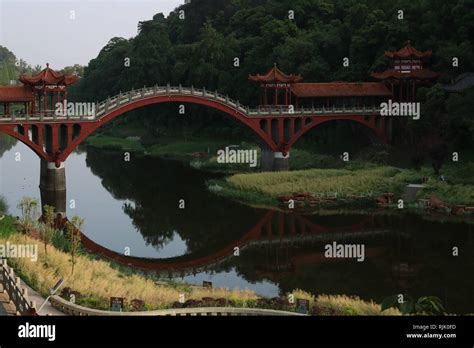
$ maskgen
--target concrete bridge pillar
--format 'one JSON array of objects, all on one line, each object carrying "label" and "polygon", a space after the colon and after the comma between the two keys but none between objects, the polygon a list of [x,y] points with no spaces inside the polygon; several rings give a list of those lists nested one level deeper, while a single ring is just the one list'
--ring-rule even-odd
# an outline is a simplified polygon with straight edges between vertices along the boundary
[{"label": "concrete bridge pillar", "polygon": [[64,162],[63,161],[58,169],[54,163],[41,160],[40,180],[41,206],[48,205],[54,207],[57,214],[61,214],[62,217],[66,217],[66,174]]},{"label": "concrete bridge pillar", "polygon": [[289,152],[286,157],[280,152],[274,152],[273,150],[266,148],[262,148],[261,155],[261,169],[263,172],[284,171],[290,171],[289,159],[290,157]]},{"label": "concrete bridge pillar", "polygon": [[388,117],[386,120],[386,132],[387,138],[390,143],[393,141],[393,119],[392,117]]},{"label": "concrete bridge pillar", "polygon": [[279,152],[275,152],[277,153],[274,153],[274,158],[273,171],[289,171],[290,169],[289,161],[290,157],[289,153],[286,154],[286,157],[283,153]]}]

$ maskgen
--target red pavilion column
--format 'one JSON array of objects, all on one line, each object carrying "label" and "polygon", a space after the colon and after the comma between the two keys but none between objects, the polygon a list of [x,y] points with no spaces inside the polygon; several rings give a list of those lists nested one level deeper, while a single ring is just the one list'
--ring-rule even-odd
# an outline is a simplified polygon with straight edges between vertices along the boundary
[{"label": "red pavilion column", "polygon": [[42,111],[44,114],[47,108],[47,104],[46,106],[47,100],[46,90],[44,86],[43,87],[43,109]]},{"label": "red pavilion column", "polygon": [[413,101],[412,90],[411,86],[412,86],[413,81],[410,80],[407,85],[407,95],[409,95],[408,101],[410,102]]}]

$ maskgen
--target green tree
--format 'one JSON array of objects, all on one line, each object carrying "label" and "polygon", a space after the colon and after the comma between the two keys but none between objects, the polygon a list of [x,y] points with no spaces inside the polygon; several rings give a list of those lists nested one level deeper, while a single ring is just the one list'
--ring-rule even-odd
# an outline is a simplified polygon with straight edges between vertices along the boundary
[{"label": "green tree", "polygon": [[74,216],[71,220],[66,223],[66,230],[69,240],[69,249],[71,256],[71,266],[72,264],[71,273],[72,275],[74,271],[74,267],[76,263],[76,257],[80,251],[81,243],[81,239],[80,234],[84,224],[84,220],[78,216]]},{"label": "green tree", "polygon": [[441,301],[438,297],[432,296],[421,297],[416,300],[412,297],[408,295],[403,295],[403,302],[400,302],[400,295],[395,295],[385,299],[381,306],[381,310],[384,311],[390,308],[398,308],[403,315],[441,315],[445,313],[445,309]]},{"label": "green tree", "polygon": [[43,208],[43,222],[40,226],[41,237],[44,243],[45,254],[47,258],[47,245],[52,243],[55,237],[59,232],[56,227],[55,220],[55,208],[51,206],[45,205]]},{"label": "green tree", "polygon": [[23,197],[19,203],[17,207],[21,210],[22,215],[20,218],[20,223],[23,229],[24,235],[30,235],[34,228],[37,224],[38,212],[38,202],[35,198],[27,197]]}]

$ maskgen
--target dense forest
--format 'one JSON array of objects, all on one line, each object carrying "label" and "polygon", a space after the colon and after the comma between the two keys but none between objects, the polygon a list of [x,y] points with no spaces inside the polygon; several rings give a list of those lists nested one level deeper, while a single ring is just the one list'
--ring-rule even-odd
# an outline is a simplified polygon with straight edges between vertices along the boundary
[{"label": "dense forest", "polygon": [[5,47],[0,46],[0,85],[9,85],[16,82],[19,75],[27,73],[39,72],[39,66],[36,70],[29,65],[25,61],[21,59],[17,59],[13,52],[12,52]]},{"label": "dense forest", "polygon": [[[463,72],[474,70],[474,47],[471,39],[474,35],[474,3],[464,0],[450,1],[434,0],[426,1],[320,0],[231,0],[225,1],[195,0],[171,13],[167,19],[161,14],[154,15],[153,20],[139,23],[139,34],[133,39],[113,38],[90,63],[78,88],[81,96],[99,100],[123,90],[156,84],[163,85],[167,83],[188,85],[203,86],[212,90],[217,88],[224,93],[237,97],[247,103],[255,102],[256,89],[247,82],[248,74],[265,73],[276,61],[284,72],[299,72],[308,81],[328,81],[332,80],[367,81],[371,72],[385,69],[387,62],[383,57],[384,50],[401,48],[409,38],[419,50],[434,50],[432,69],[446,73],[446,81]],[[452,57],[459,57],[460,68],[452,68]],[[349,68],[343,67],[342,60],[348,56],[352,62]],[[397,19],[399,9],[404,11],[404,20]],[[235,56],[240,59],[240,67],[233,66]],[[130,68],[124,66],[125,57],[130,58]],[[289,19],[289,10],[294,11],[294,20]],[[180,19],[180,10],[183,10],[184,19]]]}]

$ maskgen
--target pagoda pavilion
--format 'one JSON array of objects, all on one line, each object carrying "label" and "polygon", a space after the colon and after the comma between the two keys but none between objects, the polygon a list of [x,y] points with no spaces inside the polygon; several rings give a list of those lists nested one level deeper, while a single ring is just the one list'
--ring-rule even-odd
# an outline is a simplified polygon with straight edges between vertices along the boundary
[{"label": "pagoda pavilion", "polygon": [[53,70],[46,63],[46,68],[36,75],[32,76],[23,75],[18,78],[23,84],[23,86],[0,86],[0,104],[3,104],[3,115],[8,116],[12,114],[12,105],[23,105],[25,114],[50,114],[54,112],[56,103],[61,102],[67,99],[67,87],[77,82],[78,77],[70,74],[62,74]]},{"label": "pagoda pavilion", "polygon": [[417,88],[421,86],[432,86],[440,75],[426,67],[432,55],[432,51],[421,52],[412,46],[408,40],[406,46],[397,51],[389,51],[385,52],[385,56],[392,60],[392,67],[384,72],[378,73],[372,73],[371,76],[378,80],[382,81],[392,92],[392,99],[404,102],[412,102],[416,100],[416,96]]},{"label": "pagoda pavilion", "polygon": [[295,108],[303,107],[308,108],[317,107],[348,106],[376,105],[385,100],[389,99],[392,94],[383,82],[340,82],[318,83],[301,83],[302,78],[301,75],[292,74],[290,75],[284,73],[275,65],[266,75],[250,75],[249,80],[255,82],[260,83],[262,95],[260,107],[267,108],[293,105]]},{"label": "pagoda pavilion", "polygon": [[272,68],[264,75],[256,74],[258,75],[250,75],[249,80],[260,84],[261,92],[261,106],[265,107],[270,106],[287,106],[292,104],[292,100],[291,89],[292,85],[302,80],[302,76],[293,74],[289,75],[285,74],[278,68],[276,62]]},{"label": "pagoda pavilion", "polygon": [[421,86],[432,86],[440,75],[427,68],[427,63],[432,55],[431,51],[421,52],[412,47],[409,40],[405,47],[395,52],[385,52],[385,56],[393,60],[392,67],[384,72],[371,74],[371,76],[380,81],[374,82],[344,82],[340,81],[319,83],[301,83],[302,76],[294,74],[288,75],[279,70],[276,64],[264,75],[250,75],[249,80],[260,84],[261,90],[261,98],[260,107],[268,108],[292,105],[297,108],[348,107],[375,106],[390,99],[400,102],[415,101],[417,88]]}]

